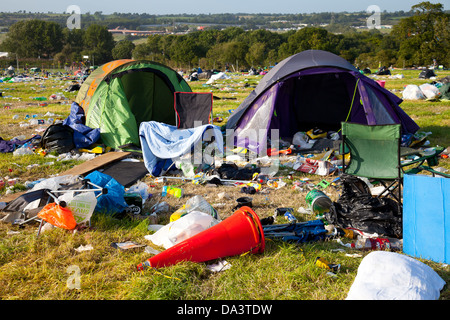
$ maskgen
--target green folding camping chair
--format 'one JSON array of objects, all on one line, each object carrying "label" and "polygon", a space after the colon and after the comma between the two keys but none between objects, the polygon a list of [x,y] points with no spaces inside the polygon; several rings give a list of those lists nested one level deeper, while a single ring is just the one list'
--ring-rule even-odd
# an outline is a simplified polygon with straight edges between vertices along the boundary
[{"label": "green folding camping chair", "polygon": [[366,125],[346,122],[342,122],[342,142],[343,150],[350,152],[350,162],[346,165],[344,159],[343,172],[347,174],[367,178],[372,182],[376,181],[383,185],[384,189],[377,197],[392,196],[398,203],[401,208],[401,185],[403,174],[400,149],[401,137],[400,124],[386,125]]}]

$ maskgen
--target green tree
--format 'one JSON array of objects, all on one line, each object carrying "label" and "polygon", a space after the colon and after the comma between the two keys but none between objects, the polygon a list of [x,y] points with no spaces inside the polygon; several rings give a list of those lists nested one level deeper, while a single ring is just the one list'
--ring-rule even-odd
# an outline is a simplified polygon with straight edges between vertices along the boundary
[{"label": "green tree", "polygon": [[400,20],[398,24],[393,27],[392,34],[400,43],[398,55],[398,59],[408,65],[429,65],[435,59],[448,66],[450,62],[448,52],[450,52],[449,41],[449,22],[450,14],[443,12],[443,5],[439,3],[435,4],[428,2],[422,2],[413,6],[414,15]]},{"label": "green tree", "polygon": [[133,50],[134,50],[136,46],[135,45],[132,41],[128,40],[124,40],[117,42],[115,46],[112,50],[112,55],[113,59],[131,59],[132,57]]},{"label": "green tree", "polygon": [[237,41],[233,41],[231,42],[227,42],[224,47],[223,56],[223,61],[228,64],[233,66],[237,71],[243,67],[248,67],[248,63],[246,61],[245,56],[248,50],[248,47],[246,43]]},{"label": "green tree", "polygon": [[336,36],[330,33],[322,28],[310,27],[306,27],[296,32],[289,37],[286,42],[281,45],[279,51],[279,56],[283,59],[296,53],[303,51],[312,49],[317,50],[323,50],[332,52],[337,54],[335,45],[332,44],[332,42]]},{"label": "green tree", "polygon": [[179,37],[172,43],[171,50],[171,59],[179,65],[187,67],[191,65],[198,64],[199,59],[202,55],[200,46],[190,37]]},{"label": "green tree", "polygon": [[49,22],[33,19],[35,20],[21,20],[11,26],[5,40],[2,45],[3,49],[9,52],[14,53],[23,58],[35,58],[39,57],[44,58],[50,58],[62,49],[64,40],[61,26],[54,22]]},{"label": "green tree", "polygon": [[246,62],[251,66],[255,67],[259,66],[263,66],[266,56],[266,47],[265,43],[259,42],[255,42],[255,43],[251,45],[247,52],[245,56]]},{"label": "green tree", "polygon": [[91,24],[86,30],[83,36],[83,41],[85,49],[82,53],[93,57],[91,58],[97,66],[112,60],[112,49],[116,46],[112,35],[106,27],[94,24]]}]

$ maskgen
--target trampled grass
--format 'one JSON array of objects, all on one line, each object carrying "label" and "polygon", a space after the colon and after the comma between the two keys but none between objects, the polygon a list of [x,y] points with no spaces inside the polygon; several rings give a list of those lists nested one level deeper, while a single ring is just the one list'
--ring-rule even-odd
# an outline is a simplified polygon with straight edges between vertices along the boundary
[{"label": "trampled grass", "polygon": [[[232,266],[228,270],[216,273],[209,271],[206,263],[186,262],[158,270],[136,271],[136,266],[150,257],[142,248],[129,251],[122,251],[112,247],[110,243],[130,240],[162,250],[145,239],[150,221],[119,219],[94,213],[91,227],[74,233],[56,228],[42,233],[37,237],[38,223],[30,223],[23,228],[0,222],[0,299],[5,300],[344,300],[355,277],[361,260],[368,252],[343,247],[334,240],[297,244],[267,240],[264,253],[230,257],[225,259]],[[47,100],[48,106],[40,106],[32,97],[49,96],[64,89],[69,81],[51,78],[30,83],[1,83],[0,88],[4,96],[0,102],[0,137],[6,140],[19,135],[39,134],[46,127],[38,125],[20,126],[28,121],[24,116],[36,114],[43,117],[48,111],[66,118],[70,111],[70,105]],[[170,203],[170,211],[160,215],[158,223],[167,224],[171,212],[177,209],[191,196],[200,194],[217,209],[222,219],[231,215],[236,204],[235,199],[243,195],[237,187],[208,187],[180,181],[178,185],[183,188],[185,196],[181,199],[160,196],[161,186],[147,177],[143,180],[150,185],[149,192],[153,195],[145,205],[147,209],[162,199]],[[15,157],[11,154],[0,154],[0,177],[18,178],[17,185],[60,173],[79,163],[34,155]],[[208,91],[214,94],[214,117],[222,117],[224,121],[214,123],[220,126],[256,85],[260,77],[234,75],[231,79],[218,81],[212,85],[206,85],[204,81],[189,82],[194,91]],[[421,127],[423,131],[430,132],[430,145],[449,146],[449,102],[404,101],[401,106]],[[271,216],[277,207],[306,207],[305,193],[292,189],[292,183],[295,179],[308,178],[317,183],[323,178],[295,172],[293,180],[285,179],[287,187],[252,195],[254,209],[260,218]],[[430,81],[418,79],[419,70],[395,70],[393,74],[404,73],[404,79],[390,79],[384,75],[386,87],[401,96],[401,90],[407,84],[418,84]],[[334,276],[314,264],[318,256],[342,267]],[[448,266],[423,259],[448,283],[450,279],[450,271]],[[314,216],[295,211],[295,215],[301,221],[312,220]],[[447,285],[441,293],[441,301],[450,299],[450,291]],[[439,165],[450,170],[450,160],[441,158]],[[339,195],[330,187],[326,191],[334,201]],[[79,252],[74,249],[92,244],[93,250]],[[227,192],[231,199],[218,199],[218,192]],[[281,168],[279,175],[285,177],[291,172],[289,168]],[[69,100],[74,98],[77,93],[63,93]],[[438,76],[450,75],[450,71],[441,71]],[[277,217],[277,223],[286,223],[282,217]],[[79,271],[79,284],[75,281]]]}]

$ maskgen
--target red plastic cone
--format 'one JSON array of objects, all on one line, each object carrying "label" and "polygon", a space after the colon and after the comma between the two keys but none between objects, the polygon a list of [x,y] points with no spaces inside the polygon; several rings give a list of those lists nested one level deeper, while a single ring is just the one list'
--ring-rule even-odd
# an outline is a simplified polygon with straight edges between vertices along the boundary
[{"label": "red plastic cone", "polygon": [[179,262],[184,261],[202,262],[224,257],[238,255],[246,252],[257,253],[263,252],[265,245],[263,229],[259,219],[255,212],[249,207],[243,206],[232,215],[219,223],[177,244],[150,258],[137,266],[138,271],[143,270],[148,267],[158,268],[173,265]]}]

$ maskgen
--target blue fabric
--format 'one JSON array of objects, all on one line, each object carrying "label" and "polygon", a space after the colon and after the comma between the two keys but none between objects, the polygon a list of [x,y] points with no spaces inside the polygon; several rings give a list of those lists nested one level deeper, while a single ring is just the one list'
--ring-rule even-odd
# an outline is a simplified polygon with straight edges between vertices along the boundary
[{"label": "blue fabric", "polygon": [[[128,205],[124,198],[125,191],[123,186],[112,177],[98,171],[94,171],[86,176],[85,179],[98,186],[107,189],[107,193],[100,195],[97,199],[97,203],[95,211],[98,212],[114,215],[113,214],[122,212]],[[96,192],[96,196],[97,196],[99,192]]]},{"label": "blue fabric", "polygon": [[[203,141],[209,141],[209,133],[214,136],[218,151],[223,154],[223,138],[219,127],[209,124],[203,125],[195,128],[183,129],[179,129],[175,126],[153,121],[141,122],[139,130],[139,135],[141,147],[143,154],[144,163],[148,171],[154,176],[159,176],[162,170],[161,162],[164,162],[169,159],[175,159],[191,151],[194,146],[199,142]],[[213,130],[207,132],[208,128]]]},{"label": "blue fabric", "polygon": [[272,239],[278,239],[287,242],[291,242],[300,243],[324,240],[326,237],[327,230],[325,229],[323,221],[319,220],[312,220],[307,222],[297,223],[282,224],[263,226],[263,231],[265,238]]},{"label": "blue fabric", "polygon": [[73,140],[76,148],[83,148],[88,147],[94,143],[97,142],[100,137],[100,129],[96,128],[94,129],[89,127],[85,125],[85,114],[83,109],[74,101],[71,106],[71,111],[69,115],[62,123],[70,127],[74,130],[73,136]]}]

